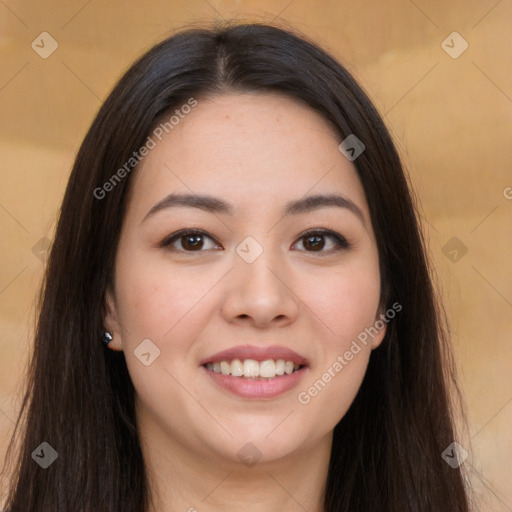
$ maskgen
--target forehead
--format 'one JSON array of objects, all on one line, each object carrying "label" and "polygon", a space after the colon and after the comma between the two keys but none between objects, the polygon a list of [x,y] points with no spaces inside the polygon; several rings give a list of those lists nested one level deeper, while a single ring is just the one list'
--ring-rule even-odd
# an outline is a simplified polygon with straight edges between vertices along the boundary
[{"label": "forehead", "polygon": [[179,121],[163,137],[142,161],[133,177],[131,201],[133,207],[146,210],[168,193],[179,192],[216,195],[233,204],[236,212],[241,208],[254,213],[254,208],[261,207],[262,201],[271,209],[273,199],[280,204],[311,194],[339,192],[358,204],[366,216],[368,216],[365,196],[354,166],[339,151],[340,137],[322,116],[309,107],[287,96],[271,93],[230,93],[197,100],[197,105],[189,113],[180,115]]}]

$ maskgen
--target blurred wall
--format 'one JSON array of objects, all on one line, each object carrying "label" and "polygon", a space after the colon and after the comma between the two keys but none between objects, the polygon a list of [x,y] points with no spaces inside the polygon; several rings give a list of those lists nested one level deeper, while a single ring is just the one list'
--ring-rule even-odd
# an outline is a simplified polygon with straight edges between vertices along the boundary
[{"label": "blurred wall", "polygon": [[487,511],[512,511],[512,379],[512,283],[511,260],[512,238],[512,66],[512,4],[511,0],[453,1],[402,0],[324,1],[289,0],[267,1],[230,0],[154,1],[87,0],[57,1],[0,0],[0,176],[0,458],[2,462],[19,406],[19,392],[32,334],[36,295],[43,271],[45,256],[74,156],[92,119],[117,78],[144,51],[185,24],[233,17],[260,21],[285,20],[330,49],[359,78],[392,131],[420,201],[427,240],[450,319],[459,374],[468,409],[471,431],[461,442],[470,454],[466,462],[471,473],[480,472],[482,477],[475,485]]}]

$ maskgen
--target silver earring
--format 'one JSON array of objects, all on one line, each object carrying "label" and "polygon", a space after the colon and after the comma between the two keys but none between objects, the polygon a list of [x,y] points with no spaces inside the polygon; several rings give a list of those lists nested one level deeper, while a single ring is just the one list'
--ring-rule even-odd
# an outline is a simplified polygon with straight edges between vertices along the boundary
[{"label": "silver earring", "polygon": [[107,331],[102,335],[102,340],[104,344],[108,347],[109,343],[113,340],[113,337],[111,333]]}]

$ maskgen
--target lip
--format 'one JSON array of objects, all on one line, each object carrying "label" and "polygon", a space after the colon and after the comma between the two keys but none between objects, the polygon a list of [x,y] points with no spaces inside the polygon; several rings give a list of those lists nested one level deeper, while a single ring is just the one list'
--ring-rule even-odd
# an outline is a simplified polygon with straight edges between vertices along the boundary
[{"label": "lip", "polygon": [[276,360],[281,359],[303,366],[309,366],[307,359],[296,352],[286,347],[277,345],[271,346],[261,347],[249,345],[242,345],[230,348],[214,354],[202,360],[199,364],[202,366],[211,363],[220,362],[224,360],[231,361],[234,359],[252,359],[261,362],[270,359]]},{"label": "lip", "polygon": [[[248,399],[272,399],[287,392],[296,387],[309,368],[309,362],[305,357],[286,347],[277,345],[264,347],[249,345],[240,345],[216,353],[204,359],[200,362],[201,367],[217,386],[237,396]],[[225,375],[207,369],[206,364],[224,361],[231,361],[235,359],[251,359],[261,362],[269,359],[290,361],[303,367],[289,375],[278,376],[267,380],[259,380]]]},{"label": "lip", "polygon": [[271,399],[283,394],[295,388],[307,371],[309,367],[305,366],[289,375],[277,376],[268,380],[256,380],[239,377],[235,377],[209,370],[204,366],[201,367],[214,382],[223,389],[239,397],[256,400]]}]

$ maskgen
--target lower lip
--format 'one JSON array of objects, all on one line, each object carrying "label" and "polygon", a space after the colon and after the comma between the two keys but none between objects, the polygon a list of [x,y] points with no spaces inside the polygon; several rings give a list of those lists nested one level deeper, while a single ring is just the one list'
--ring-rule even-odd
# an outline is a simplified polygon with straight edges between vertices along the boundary
[{"label": "lower lip", "polygon": [[235,377],[215,372],[204,367],[202,367],[217,385],[226,390],[240,397],[254,399],[268,399],[276,397],[285,393],[296,387],[308,368],[306,366],[289,375],[278,376],[269,380],[253,380],[241,377]]}]

